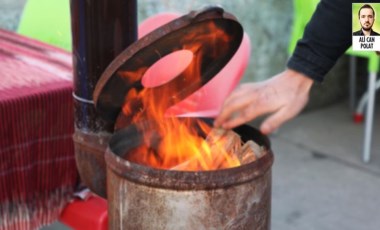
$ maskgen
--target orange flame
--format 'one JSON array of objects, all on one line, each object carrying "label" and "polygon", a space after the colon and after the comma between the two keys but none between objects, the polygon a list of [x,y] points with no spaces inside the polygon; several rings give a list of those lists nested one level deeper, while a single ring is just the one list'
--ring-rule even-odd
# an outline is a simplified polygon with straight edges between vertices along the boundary
[{"label": "orange flame", "polygon": [[[165,116],[165,111],[172,105],[179,102],[182,99],[173,97],[174,93],[181,91],[183,87],[188,87],[179,83],[167,87],[161,87],[166,84],[152,88],[143,88],[140,92],[134,89],[130,90],[126,96],[124,105],[122,110],[125,116],[130,118],[131,123],[139,124],[139,128],[144,137],[144,144],[128,153],[128,160],[141,164],[156,168],[165,169],[176,169],[177,165],[182,165],[181,170],[191,171],[206,170],[214,170],[239,166],[240,162],[234,154],[227,152],[224,146],[226,140],[222,138],[212,145],[205,140],[205,136],[210,133],[211,127],[201,119],[169,117]],[[191,46],[185,45],[182,49],[192,52],[194,58],[189,65],[181,74],[194,82],[199,82],[197,88],[201,87],[200,72],[202,56],[202,46],[216,46],[222,49],[230,42],[224,32],[210,21],[208,28],[200,27],[200,31],[185,36],[183,44],[190,44],[185,41],[191,41]],[[147,69],[140,69],[135,73],[127,72],[122,73],[124,77],[128,77],[131,79],[136,79],[136,75]],[[219,55],[217,49],[213,49],[213,57]],[[147,120],[151,123],[139,123],[140,120]],[[160,88],[159,94],[154,91]]]}]

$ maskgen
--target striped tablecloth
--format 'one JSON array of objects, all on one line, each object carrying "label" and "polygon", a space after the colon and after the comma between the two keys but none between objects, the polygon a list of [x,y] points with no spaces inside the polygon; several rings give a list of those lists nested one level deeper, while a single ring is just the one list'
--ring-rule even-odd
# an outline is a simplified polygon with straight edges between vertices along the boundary
[{"label": "striped tablecloth", "polygon": [[70,53],[10,32],[0,30],[0,229],[35,229],[56,219],[63,208],[70,198],[79,177],[76,169],[72,136],[74,130],[72,96],[72,61]]}]

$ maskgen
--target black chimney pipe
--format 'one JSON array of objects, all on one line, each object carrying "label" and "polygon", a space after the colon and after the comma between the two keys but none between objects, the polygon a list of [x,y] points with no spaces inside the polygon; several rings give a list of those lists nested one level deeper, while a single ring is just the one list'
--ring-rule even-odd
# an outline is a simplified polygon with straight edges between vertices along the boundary
[{"label": "black chimney pipe", "polygon": [[74,90],[73,92],[74,102],[75,132],[74,137],[77,165],[79,172],[84,183],[92,190],[105,198],[105,178],[98,178],[94,177],[93,172],[106,169],[103,155],[107,146],[109,137],[113,131],[114,121],[104,121],[97,113],[93,101],[93,91],[102,73],[116,56],[137,39],[137,0],[70,0],[72,33],[73,53]]}]

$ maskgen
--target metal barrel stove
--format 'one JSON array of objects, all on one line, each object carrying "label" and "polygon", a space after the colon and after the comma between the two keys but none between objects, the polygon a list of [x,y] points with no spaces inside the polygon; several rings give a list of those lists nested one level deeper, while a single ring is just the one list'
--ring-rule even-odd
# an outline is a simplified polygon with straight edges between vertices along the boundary
[{"label": "metal barrel stove", "polygon": [[220,170],[192,172],[162,170],[144,166],[125,160],[130,149],[141,142],[141,138],[133,127],[129,127],[116,132],[111,139],[110,144],[105,156],[107,165],[107,189],[109,208],[109,229],[190,229],[246,229],[265,230],[270,229],[271,203],[271,166],[273,162],[273,157],[268,139],[251,126],[243,125],[234,130],[242,137],[243,141],[252,140],[267,149],[267,153],[257,161],[234,168]]},{"label": "metal barrel stove", "polygon": [[[75,98],[76,126],[75,142],[77,163],[82,179],[91,190],[108,199],[109,229],[270,229],[271,185],[271,168],[273,161],[269,140],[257,130],[247,125],[237,127],[234,131],[241,136],[243,142],[251,140],[266,148],[266,154],[255,161],[237,167],[208,171],[183,171],[159,169],[136,163],[128,160],[128,154],[143,140],[142,133],[136,130],[136,114],[143,115],[146,108],[141,98],[130,98],[131,95],[142,93],[154,98],[153,103],[160,103],[164,94],[169,98],[163,105],[166,109],[189,96],[211,80],[229,61],[240,45],[243,35],[243,28],[233,15],[218,7],[209,7],[199,11],[193,11],[155,30],[127,47],[122,47],[135,38],[135,32],[122,29],[118,14],[112,16],[112,9],[107,7],[106,1],[99,1],[95,10],[86,9],[87,0],[72,0],[72,5],[75,81],[74,94]],[[160,59],[174,52],[189,49],[188,47],[197,47],[192,50],[193,58],[188,67],[174,79],[155,87],[145,87],[142,81],[145,72]],[[126,14],[130,13],[133,19],[126,17],[124,21],[130,24],[135,24],[136,1],[118,1],[114,4],[131,4]],[[110,19],[105,22],[91,21],[91,18],[103,18],[95,15],[96,11],[102,12]],[[199,78],[195,78],[191,74],[195,64],[199,70]],[[107,30],[105,23],[113,22],[111,31]],[[125,33],[129,34],[129,38],[120,40],[117,35],[123,37]],[[89,40],[90,34],[95,37],[100,35],[98,40]],[[104,50],[98,52],[91,51],[97,48]],[[124,109],[125,103],[129,105],[128,109]],[[93,92],[93,98],[87,95]],[[117,56],[111,61],[111,56]],[[107,43],[113,44],[108,48]],[[104,51],[106,56],[102,57]]]}]

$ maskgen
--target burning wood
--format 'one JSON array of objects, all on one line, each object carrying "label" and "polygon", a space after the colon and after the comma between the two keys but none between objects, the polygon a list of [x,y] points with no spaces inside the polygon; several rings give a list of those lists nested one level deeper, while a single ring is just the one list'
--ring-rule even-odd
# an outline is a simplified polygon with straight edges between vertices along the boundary
[{"label": "burning wood", "polygon": [[261,147],[251,140],[249,140],[241,147],[240,151],[236,152],[235,153],[239,159],[240,163],[243,165],[254,161],[262,155],[261,152],[262,152]]},{"label": "burning wood", "polygon": [[[210,147],[211,152],[210,156],[217,156],[219,153],[221,148],[226,152],[230,154],[232,158],[237,158],[241,165],[247,164],[252,162],[264,156],[266,152],[264,147],[260,146],[252,140],[243,143],[240,136],[235,132],[231,130],[227,130],[218,128],[214,128],[208,135],[205,140]],[[170,170],[187,171],[191,168],[194,170],[194,165],[199,165],[199,171],[203,168],[197,162],[198,158],[193,158],[185,161],[175,166],[170,168]]]},{"label": "burning wood", "polygon": [[207,145],[208,144],[211,148],[211,152],[213,152],[218,149],[222,148],[227,152],[232,153],[236,152],[240,149],[242,144],[240,136],[235,132],[231,130],[227,130],[219,128],[213,128],[206,138]]}]

